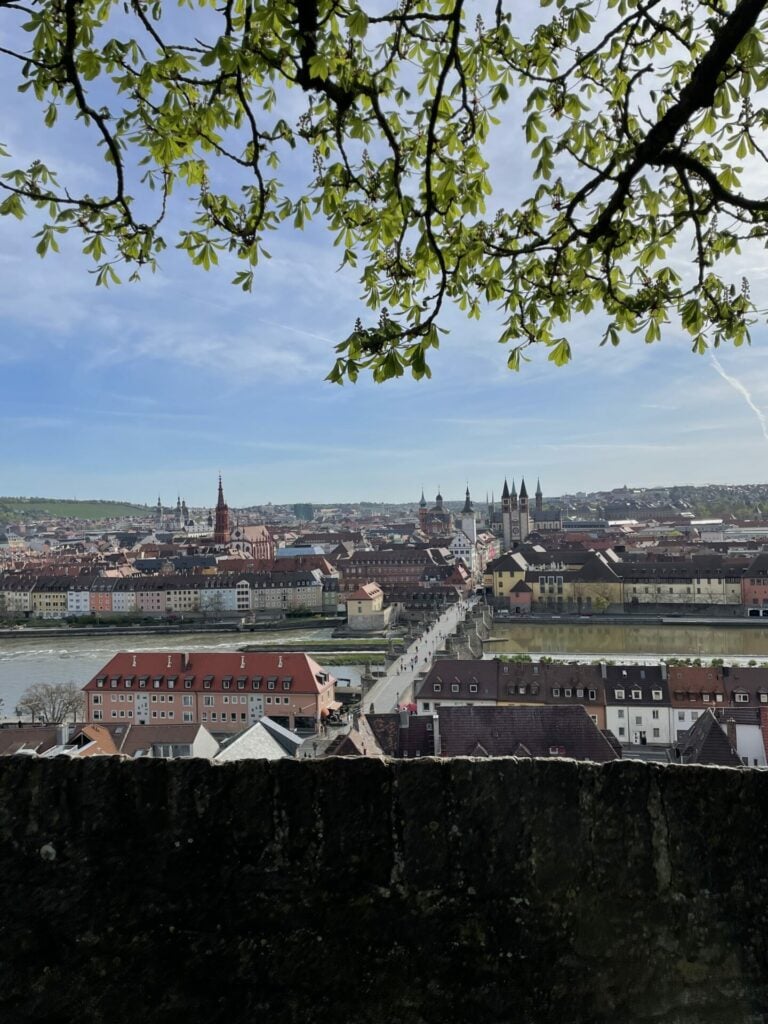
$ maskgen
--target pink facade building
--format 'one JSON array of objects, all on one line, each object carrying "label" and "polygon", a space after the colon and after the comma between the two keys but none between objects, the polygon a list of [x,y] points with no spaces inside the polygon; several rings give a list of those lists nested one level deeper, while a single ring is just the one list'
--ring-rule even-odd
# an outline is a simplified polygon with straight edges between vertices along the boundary
[{"label": "pink facade building", "polygon": [[165,722],[204,724],[211,732],[237,732],[247,728],[266,716],[289,728],[317,728],[321,722],[340,706],[335,699],[335,679],[316,662],[303,653],[233,653],[123,652],[114,656],[85,686],[88,722],[111,724],[121,721],[147,725]]}]

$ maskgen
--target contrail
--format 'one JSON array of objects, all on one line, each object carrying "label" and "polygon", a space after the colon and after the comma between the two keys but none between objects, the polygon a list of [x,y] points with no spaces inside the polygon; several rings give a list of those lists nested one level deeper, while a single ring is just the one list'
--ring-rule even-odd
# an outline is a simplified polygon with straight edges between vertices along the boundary
[{"label": "contrail", "polygon": [[712,352],[710,356],[713,365],[716,371],[721,377],[725,381],[740,394],[741,394],[748,405],[754,412],[760,424],[765,439],[768,441],[768,422],[765,415],[757,406],[753,400],[747,388],[742,382],[726,373],[716,356]]}]

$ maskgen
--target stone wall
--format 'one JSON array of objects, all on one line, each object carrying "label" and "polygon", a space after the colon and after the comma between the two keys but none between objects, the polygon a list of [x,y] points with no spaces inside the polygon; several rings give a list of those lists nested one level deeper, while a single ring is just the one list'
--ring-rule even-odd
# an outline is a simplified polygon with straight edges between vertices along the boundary
[{"label": "stone wall", "polygon": [[753,1024],[768,1020],[768,773],[616,762],[601,767],[564,761],[468,760],[387,763],[372,759],[210,765],[205,761],[33,760],[6,757],[0,767],[0,1020],[46,1024],[240,1024],[315,1024],[652,1024]]}]

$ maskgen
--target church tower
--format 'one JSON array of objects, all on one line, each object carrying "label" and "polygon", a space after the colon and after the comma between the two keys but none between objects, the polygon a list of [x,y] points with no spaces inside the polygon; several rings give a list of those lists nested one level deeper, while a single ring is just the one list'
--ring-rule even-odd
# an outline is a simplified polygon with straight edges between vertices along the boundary
[{"label": "church tower", "polygon": [[540,480],[537,478],[537,487],[535,495],[535,510],[538,516],[543,512],[543,496],[540,484]]},{"label": "church tower", "polygon": [[505,552],[512,547],[512,525],[510,492],[507,480],[505,477],[501,498],[501,510],[502,532],[503,547]]},{"label": "church tower", "polygon": [[525,541],[530,533],[530,522],[529,501],[526,487],[524,479],[522,479],[519,495],[519,536],[521,541]]},{"label": "church tower", "polygon": [[475,514],[471,501],[469,489],[467,485],[464,507],[461,514],[461,530],[469,539],[474,545],[477,540],[477,532]]},{"label": "church tower", "polygon": [[425,534],[427,533],[427,503],[424,494],[423,486],[419,504],[418,521],[420,531]]},{"label": "church tower", "polygon": [[175,526],[177,530],[181,529],[183,525],[182,512],[182,506],[180,496],[177,496],[177,501],[175,517]]},{"label": "church tower", "polygon": [[213,542],[218,545],[228,544],[230,539],[230,533],[229,510],[224,498],[221,476],[219,476],[218,499],[215,514],[215,524]]},{"label": "church tower", "polygon": [[162,503],[159,495],[156,508],[156,528],[161,530],[163,523],[163,512]]}]

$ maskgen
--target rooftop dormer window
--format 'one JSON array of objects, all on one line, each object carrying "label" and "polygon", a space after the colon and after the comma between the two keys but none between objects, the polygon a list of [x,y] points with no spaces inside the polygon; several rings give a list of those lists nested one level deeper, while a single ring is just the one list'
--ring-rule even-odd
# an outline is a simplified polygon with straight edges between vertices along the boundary
[{"label": "rooftop dormer window", "polygon": [[622,689],[616,689],[614,692],[614,698],[617,700],[621,700],[625,699],[625,691]]},{"label": "rooftop dormer window", "polygon": [[262,680],[262,676],[256,676],[252,678],[252,690],[259,690]]},{"label": "rooftop dormer window", "polygon": [[433,692],[438,693],[442,691],[442,684],[440,683],[434,683],[433,686]]},{"label": "rooftop dormer window", "polygon": [[212,685],[213,679],[213,675],[206,675],[203,680],[203,684],[205,689],[210,689]]},{"label": "rooftop dormer window", "polygon": [[460,689],[460,687],[458,683],[455,683],[451,684],[451,692],[454,693],[458,693]]},{"label": "rooftop dormer window", "polygon": [[232,676],[227,676],[222,679],[222,689],[230,689],[232,681]]},{"label": "rooftop dormer window", "polygon": [[631,692],[631,696],[633,700],[642,700],[642,691],[638,689],[633,689]]}]

